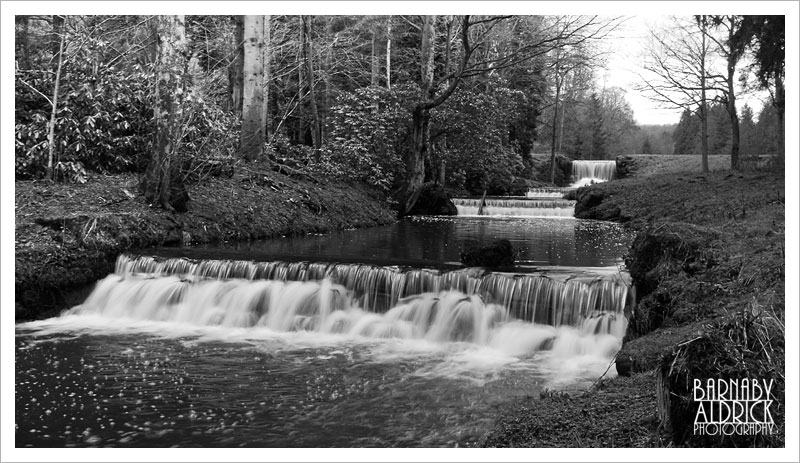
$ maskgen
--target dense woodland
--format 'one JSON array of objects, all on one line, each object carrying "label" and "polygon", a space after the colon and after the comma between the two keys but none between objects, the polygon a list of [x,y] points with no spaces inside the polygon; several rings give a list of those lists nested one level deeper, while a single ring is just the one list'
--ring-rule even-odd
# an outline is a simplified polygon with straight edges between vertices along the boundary
[{"label": "dense woodland", "polygon": [[[613,35],[624,19],[578,16],[16,16],[16,119],[15,154],[17,179],[47,178],[83,182],[90,173],[141,172],[141,189],[149,201],[177,211],[187,207],[185,184],[241,163],[259,162],[296,175],[327,176],[368,183],[386,193],[401,214],[413,207],[423,183],[431,182],[468,193],[519,194],[533,180],[553,182],[552,174],[533,170],[533,153],[549,154],[552,167],[557,154],[573,159],[612,159],[621,154],[734,154],[731,166],[738,169],[738,155],[783,153],[783,17],[739,16],[685,18],[687,38],[700,41],[702,55],[684,54],[686,61],[700,55],[702,99],[675,97],[685,90],[653,79],[645,90],[686,110],[674,126],[637,126],[624,89],[604,86],[597,78],[607,52],[603,40]],[[757,115],[747,107],[736,113],[735,94],[753,88],[769,89],[771,98]],[[656,63],[667,67],[679,46],[657,42],[652,48]],[[658,75],[652,61],[643,67]]]}]

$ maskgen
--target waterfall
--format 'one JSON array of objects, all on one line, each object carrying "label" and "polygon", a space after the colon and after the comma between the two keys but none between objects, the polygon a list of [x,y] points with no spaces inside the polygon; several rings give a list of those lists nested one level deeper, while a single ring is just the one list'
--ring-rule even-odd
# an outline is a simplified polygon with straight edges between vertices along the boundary
[{"label": "waterfall", "polygon": [[616,177],[616,161],[610,160],[598,161],[576,160],[572,162],[572,178],[573,182],[572,187],[579,187],[587,185],[591,183],[597,183],[612,180]]},{"label": "waterfall", "polygon": [[463,341],[486,343],[493,327],[511,320],[520,320],[553,327],[572,326],[590,334],[619,334],[619,323],[625,323],[624,310],[629,301],[627,276],[615,274],[550,277],[545,275],[492,273],[484,274],[473,269],[445,272],[426,269],[407,270],[359,264],[336,264],[299,262],[197,261],[181,258],[166,259],[122,254],[117,260],[115,273],[98,282],[95,289],[83,304],[72,309],[70,313],[100,315],[109,317],[187,323],[204,326],[246,327],[265,327],[277,331],[303,330],[377,337],[417,338],[438,341]]},{"label": "waterfall", "polygon": [[482,199],[454,198],[453,202],[457,209],[459,216],[474,216],[478,215],[501,216],[559,217],[573,217],[575,201],[553,198],[524,199],[520,198],[498,199],[486,199],[482,214],[479,214]]},{"label": "waterfall", "polygon": [[544,188],[532,188],[526,193],[526,197],[531,198],[562,198],[570,188],[550,187]]}]

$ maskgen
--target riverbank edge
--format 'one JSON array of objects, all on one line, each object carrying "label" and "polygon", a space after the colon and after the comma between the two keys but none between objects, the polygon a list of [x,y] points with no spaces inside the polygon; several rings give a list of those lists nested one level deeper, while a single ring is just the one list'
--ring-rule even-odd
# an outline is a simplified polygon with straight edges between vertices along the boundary
[{"label": "riverbank edge", "polygon": [[148,205],[138,193],[138,176],[131,174],[105,176],[96,174],[85,183],[52,183],[44,180],[15,182],[15,318],[17,322],[53,316],[65,308],[81,302],[94,282],[113,272],[116,258],[121,253],[160,246],[183,246],[219,242],[247,241],[390,224],[397,220],[385,197],[367,186],[305,176],[295,177],[264,169],[241,169],[231,177],[209,177],[189,185],[189,212],[173,213]]},{"label": "riverbank edge", "polygon": [[[637,287],[637,300],[623,345],[615,360],[617,368],[625,374],[611,379],[602,378],[588,391],[577,393],[550,391],[504,406],[494,427],[480,444],[489,447],[649,447],[708,445],[689,441],[678,444],[664,419],[668,411],[659,410],[658,375],[663,362],[673,356],[677,345],[705,336],[719,325],[741,311],[772,310],[781,319],[784,309],[783,249],[784,241],[784,178],[782,173],[770,172],[733,173],[724,171],[702,175],[692,172],[671,173],[663,176],[646,175],[589,186],[576,191],[576,218],[620,222],[637,235],[624,261]],[[765,445],[781,445],[782,437]]]}]

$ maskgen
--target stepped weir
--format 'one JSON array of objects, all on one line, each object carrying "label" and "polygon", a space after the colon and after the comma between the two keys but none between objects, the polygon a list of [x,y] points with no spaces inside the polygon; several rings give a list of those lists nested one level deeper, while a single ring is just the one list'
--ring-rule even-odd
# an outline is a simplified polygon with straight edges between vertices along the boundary
[{"label": "stepped weir", "polygon": [[73,313],[188,323],[206,326],[251,327],[263,326],[278,331],[306,330],[380,337],[421,338],[439,341],[458,341],[485,342],[490,328],[513,319],[556,327],[573,325],[590,334],[611,334],[620,340],[625,330],[624,310],[629,297],[629,283],[624,275],[616,274],[553,277],[535,274],[486,273],[479,269],[444,272],[426,269],[405,269],[369,265],[296,262],[198,261],[183,258],[161,259],[144,256],[121,255],[117,260],[115,273],[98,282],[94,291],[83,304],[73,309]]},{"label": "stepped weir", "polygon": [[[460,216],[474,216],[478,215],[548,217],[573,217],[575,201],[547,197],[543,198],[533,197],[535,198],[502,198],[484,199],[454,198],[453,202],[457,209]],[[484,207],[480,207],[483,201]]]}]

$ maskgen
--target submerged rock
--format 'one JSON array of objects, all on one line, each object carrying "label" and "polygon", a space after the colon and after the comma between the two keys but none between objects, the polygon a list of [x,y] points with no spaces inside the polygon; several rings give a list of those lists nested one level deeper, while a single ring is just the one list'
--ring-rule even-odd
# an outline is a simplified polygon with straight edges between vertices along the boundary
[{"label": "submerged rock", "polygon": [[510,241],[506,239],[499,239],[489,245],[469,247],[460,253],[460,259],[463,264],[468,267],[487,267],[492,268],[513,266],[516,256],[516,251]]}]

